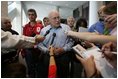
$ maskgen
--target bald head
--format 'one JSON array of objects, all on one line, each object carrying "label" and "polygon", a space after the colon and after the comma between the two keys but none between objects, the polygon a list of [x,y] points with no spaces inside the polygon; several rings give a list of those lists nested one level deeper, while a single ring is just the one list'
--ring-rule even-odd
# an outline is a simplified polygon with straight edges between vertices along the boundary
[{"label": "bald head", "polygon": [[50,23],[52,27],[56,27],[60,26],[60,16],[58,11],[54,10],[50,12],[48,16],[49,18]]},{"label": "bald head", "polygon": [[1,17],[1,28],[5,30],[10,30],[11,28],[12,27],[10,18],[6,17]]},{"label": "bald head", "polygon": [[59,12],[56,10],[52,10],[49,14],[48,16],[49,18],[53,16],[54,14],[58,14],[59,16]]}]

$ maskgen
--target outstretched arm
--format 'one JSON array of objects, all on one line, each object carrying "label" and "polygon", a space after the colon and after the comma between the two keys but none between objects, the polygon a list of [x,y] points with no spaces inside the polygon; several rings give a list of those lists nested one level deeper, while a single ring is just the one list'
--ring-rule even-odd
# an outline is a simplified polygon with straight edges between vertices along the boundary
[{"label": "outstretched arm", "polygon": [[9,32],[4,32],[2,29],[1,32],[1,48],[32,48],[36,42],[40,42],[44,40],[44,37],[39,36],[33,37],[29,37],[21,35],[13,35]]},{"label": "outstretched arm", "polygon": [[110,41],[113,42],[117,42],[117,36],[104,35],[100,35],[95,33],[84,32],[80,32],[68,31],[67,34],[69,36],[76,37],[77,38],[91,42],[96,43],[104,44]]},{"label": "outstretched arm", "polygon": [[49,52],[50,56],[49,67],[48,75],[48,78],[56,78],[56,73],[57,69],[56,64],[54,57],[54,48],[51,46],[49,47],[50,53]]}]

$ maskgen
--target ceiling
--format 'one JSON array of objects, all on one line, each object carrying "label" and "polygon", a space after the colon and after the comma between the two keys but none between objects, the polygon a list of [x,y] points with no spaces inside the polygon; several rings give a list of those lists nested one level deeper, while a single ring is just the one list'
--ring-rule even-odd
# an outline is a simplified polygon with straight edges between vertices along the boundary
[{"label": "ceiling", "polygon": [[41,3],[49,5],[58,6],[61,8],[76,9],[74,8],[78,8],[76,7],[80,6],[87,1],[42,1],[38,3]]},{"label": "ceiling", "polygon": [[30,8],[34,8],[36,11],[38,15],[38,18],[42,20],[44,18],[42,17],[48,16],[48,14],[51,10],[55,9],[59,9],[60,14],[62,18],[67,18],[68,16],[72,16],[73,14],[73,10],[85,3],[88,1],[22,1],[22,2],[24,6],[22,7],[25,7],[26,11],[27,10]]}]

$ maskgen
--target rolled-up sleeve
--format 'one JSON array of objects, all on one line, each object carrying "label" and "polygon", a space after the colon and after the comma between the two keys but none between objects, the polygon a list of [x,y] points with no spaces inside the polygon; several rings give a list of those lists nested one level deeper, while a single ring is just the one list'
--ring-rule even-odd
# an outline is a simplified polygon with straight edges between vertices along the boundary
[{"label": "rolled-up sleeve", "polygon": [[[43,52],[43,53],[47,53],[48,51],[48,49],[44,43],[45,39],[43,42],[39,43],[37,47],[39,47],[37,48]],[[40,33],[40,35],[44,36],[46,31],[46,30],[47,29],[43,28]]]},{"label": "rolled-up sleeve", "polygon": [[45,46],[43,43],[39,43],[38,45],[38,49],[40,49],[43,53],[47,53],[48,52],[48,48],[46,47]]},{"label": "rolled-up sleeve", "polygon": [[5,32],[1,30],[1,47],[4,48],[32,48],[33,47],[35,42],[35,38],[31,37],[24,36],[22,35],[23,36],[17,35],[13,35],[9,32]]},{"label": "rolled-up sleeve", "polygon": [[71,50],[74,43],[74,41],[70,38],[68,38],[64,47],[62,48],[66,51],[70,51]]},{"label": "rolled-up sleeve", "polygon": [[[71,38],[67,36],[65,45],[64,45],[63,49],[66,51],[70,51],[71,50],[74,43],[74,40]],[[67,31],[71,30],[70,27],[66,26],[66,31]],[[65,29],[65,28],[64,27],[64,29]]]}]

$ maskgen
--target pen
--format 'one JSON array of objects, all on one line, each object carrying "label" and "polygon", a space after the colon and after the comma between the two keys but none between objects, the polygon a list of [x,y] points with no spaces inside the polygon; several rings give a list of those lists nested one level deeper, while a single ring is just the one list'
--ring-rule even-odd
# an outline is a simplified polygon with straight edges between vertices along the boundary
[{"label": "pen", "polygon": [[98,34],[100,33],[96,30],[93,30]]},{"label": "pen", "polygon": [[[104,51],[102,50],[98,50],[96,51],[104,53]],[[117,52],[111,51],[112,54],[117,54]]]}]

